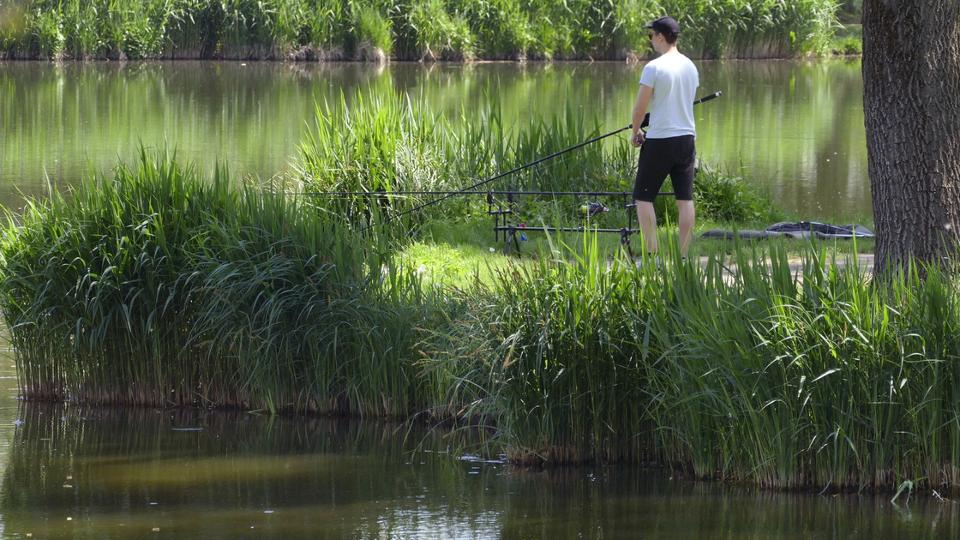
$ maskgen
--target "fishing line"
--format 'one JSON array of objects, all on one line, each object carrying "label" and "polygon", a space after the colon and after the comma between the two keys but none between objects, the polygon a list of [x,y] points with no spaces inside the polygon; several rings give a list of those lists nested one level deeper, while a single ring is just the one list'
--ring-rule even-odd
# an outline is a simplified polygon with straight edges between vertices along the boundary
[{"label": "fishing line", "polygon": [[[381,198],[395,198],[399,199],[433,194],[438,195],[462,191],[470,191],[469,188],[457,188],[448,190],[436,189],[428,189],[397,191],[311,191],[289,190],[283,192],[290,195],[307,196],[322,196],[328,198],[349,198],[358,197]],[[560,164],[567,165],[577,156],[571,153],[558,158],[547,164],[538,164],[529,171],[529,175],[550,173],[547,167],[553,167]],[[461,180],[477,182],[489,178],[485,176],[460,175]],[[619,140],[626,141],[630,140],[621,136]],[[333,172],[337,169],[328,169]]]}]

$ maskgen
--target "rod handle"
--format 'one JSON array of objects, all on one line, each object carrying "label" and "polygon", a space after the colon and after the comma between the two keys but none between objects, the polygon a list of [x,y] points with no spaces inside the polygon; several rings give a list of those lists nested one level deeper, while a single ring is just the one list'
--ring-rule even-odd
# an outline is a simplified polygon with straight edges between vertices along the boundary
[{"label": "rod handle", "polygon": [[722,91],[718,91],[714,93],[703,97],[694,102],[695,105],[707,102],[722,96]]}]

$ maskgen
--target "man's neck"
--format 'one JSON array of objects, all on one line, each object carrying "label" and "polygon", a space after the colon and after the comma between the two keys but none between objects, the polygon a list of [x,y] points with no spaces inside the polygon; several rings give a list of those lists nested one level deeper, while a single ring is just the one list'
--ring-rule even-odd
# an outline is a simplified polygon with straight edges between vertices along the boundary
[{"label": "man's neck", "polygon": [[663,56],[669,54],[679,53],[679,51],[675,43],[674,45],[670,45],[668,49],[661,54],[661,56]]}]

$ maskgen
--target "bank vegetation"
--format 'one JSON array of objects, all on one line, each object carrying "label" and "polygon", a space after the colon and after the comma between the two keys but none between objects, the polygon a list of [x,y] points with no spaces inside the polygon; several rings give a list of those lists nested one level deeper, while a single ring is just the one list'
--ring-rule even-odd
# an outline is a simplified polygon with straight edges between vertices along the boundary
[{"label": "bank vegetation", "polygon": [[828,53],[837,26],[838,4],[832,0],[602,0],[122,0],[8,0],[0,3],[0,59],[221,59],[322,60],[540,60],[633,59],[650,54],[644,24],[665,13],[676,16],[684,29],[683,48],[691,55],[704,58],[735,57],[787,57]]}]

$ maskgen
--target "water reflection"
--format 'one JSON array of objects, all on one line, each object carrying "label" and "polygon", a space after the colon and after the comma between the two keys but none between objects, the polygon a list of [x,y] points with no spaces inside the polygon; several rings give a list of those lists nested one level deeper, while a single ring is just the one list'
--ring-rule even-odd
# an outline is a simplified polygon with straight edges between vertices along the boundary
[{"label": "water reflection", "polygon": [[445,453],[405,451],[421,441],[424,449],[441,450],[437,440],[419,433],[409,440],[404,426],[327,420],[273,419],[239,413],[208,413],[184,411],[81,409],[24,404],[0,497],[6,531],[31,532],[37,537],[139,537],[158,528],[163,535],[187,535],[206,538],[236,538],[253,529],[274,538],[340,538],[354,531],[406,530],[447,520],[451,530],[469,529],[478,516],[446,500],[477,500],[478,486],[460,464]]},{"label": "water reflection", "polygon": [[[132,159],[139,145],[177,147],[179,154],[211,170],[217,158],[226,162],[237,173],[270,176],[288,167],[318,102],[336,99],[359,88],[378,93],[396,89],[427,97],[432,106],[448,114],[470,118],[479,102],[499,102],[505,121],[514,125],[559,112],[569,104],[599,117],[607,129],[628,124],[640,67],[617,63],[565,64],[393,65],[385,68],[356,64],[287,65],[272,63],[157,62],[121,64],[0,63],[0,204],[19,206],[19,193],[44,194],[47,174],[54,185],[74,184],[86,170],[112,168],[118,158]],[[782,205],[806,218],[859,217],[870,215],[859,61],[803,61],[700,62],[703,93],[722,89],[727,97],[698,108],[699,144],[703,161],[736,171],[741,169]]]},{"label": "water reflection", "polygon": [[960,534],[955,505],[924,498],[898,509],[882,497],[846,495],[827,498],[808,494],[782,494],[672,479],[666,474],[627,467],[532,470],[459,459],[446,452],[448,441],[441,436],[393,424],[351,421],[264,417],[240,413],[85,408],[24,404],[1,413],[23,421],[18,427],[5,420],[0,430],[14,434],[0,489],[0,525],[5,536],[44,538],[399,538],[535,538],[554,537],[633,538],[950,538]]}]

